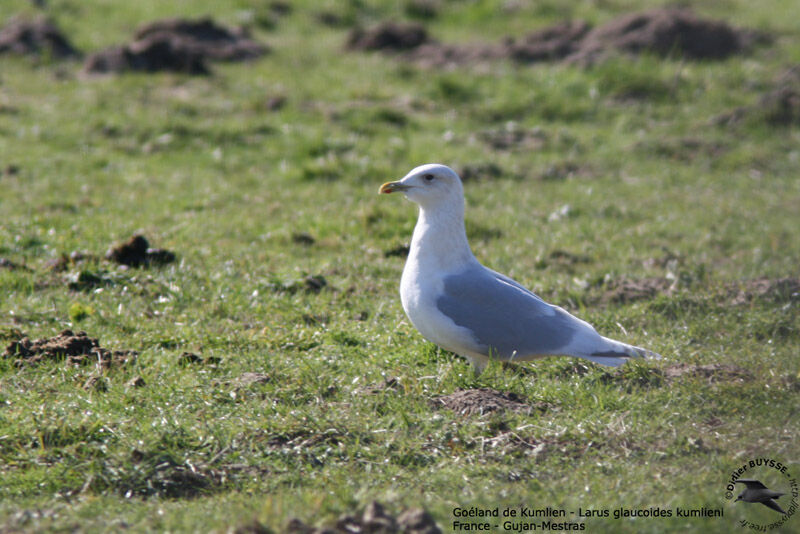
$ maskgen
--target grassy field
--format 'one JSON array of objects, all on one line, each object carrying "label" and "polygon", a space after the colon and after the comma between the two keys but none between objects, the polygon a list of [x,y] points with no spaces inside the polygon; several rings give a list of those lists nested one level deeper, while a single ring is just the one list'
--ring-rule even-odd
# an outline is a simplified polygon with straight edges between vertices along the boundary
[{"label": "grassy field", "polygon": [[[378,500],[393,514],[422,505],[449,532],[456,507],[590,509],[723,508],[724,518],[584,519],[587,532],[744,531],[738,521],[775,522],[779,514],[757,504],[733,503],[724,496],[731,471],[755,457],[774,458],[800,475],[800,304],[796,285],[800,262],[800,120],[781,125],[760,102],[786,70],[800,62],[799,5],[790,1],[697,3],[696,13],[774,35],[773,42],[718,62],[624,55],[588,68],[551,62],[525,66],[502,60],[435,70],[388,55],[344,50],[350,24],[418,17],[422,3],[437,8],[423,23],[435,38],[448,43],[495,42],[571,17],[598,24],[655,2],[294,2],[286,15],[257,0],[134,2],[50,0],[39,10],[26,0],[3,0],[0,19],[44,11],[84,53],[129,40],[135,27],[160,17],[210,15],[222,25],[248,24],[272,52],[253,63],[211,64],[211,76],[154,73],[85,78],[80,62],[0,55],[0,256],[19,267],[0,266],[0,350],[23,333],[34,339],[82,329],[110,350],[137,350],[135,363],[105,370],[53,361],[17,366],[14,357],[0,358],[0,531],[231,531],[255,520],[279,533],[292,517],[320,527]],[[610,370],[568,358],[550,358],[512,370],[493,364],[477,379],[466,362],[427,343],[405,319],[397,291],[404,260],[400,247],[409,241],[417,209],[398,196],[378,197],[377,187],[428,161],[478,173],[466,183],[468,235],[477,258],[595,325],[602,334],[660,352],[664,358]],[[136,233],[177,254],[177,262],[158,267],[123,269],[102,258],[107,249]],[[479,387],[514,394],[529,408],[468,415],[437,406],[440,397]],[[88,257],[53,270],[52,261],[77,250]],[[718,117],[743,108],[742,119],[721,124]],[[319,22],[322,11],[338,14],[338,26]],[[782,530],[800,529],[800,517],[792,517]],[[785,492],[785,480],[760,472]]]}]

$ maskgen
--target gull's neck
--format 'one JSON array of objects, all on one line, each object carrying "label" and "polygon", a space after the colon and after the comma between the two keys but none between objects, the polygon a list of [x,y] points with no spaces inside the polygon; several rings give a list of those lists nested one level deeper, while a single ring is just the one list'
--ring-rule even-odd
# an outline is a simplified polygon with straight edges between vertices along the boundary
[{"label": "gull's neck", "polygon": [[446,209],[433,209],[420,206],[419,216],[413,233],[408,260],[415,263],[424,269],[436,269],[432,272],[452,272],[474,260],[465,232],[463,203]]}]

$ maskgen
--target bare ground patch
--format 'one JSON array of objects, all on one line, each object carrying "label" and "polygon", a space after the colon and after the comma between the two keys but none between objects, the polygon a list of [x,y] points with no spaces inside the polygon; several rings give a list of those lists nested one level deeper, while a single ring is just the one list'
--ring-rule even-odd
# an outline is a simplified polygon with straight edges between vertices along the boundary
[{"label": "bare ground patch", "polygon": [[209,74],[206,61],[239,61],[257,58],[269,52],[267,46],[252,39],[244,28],[228,28],[218,25],[211,18],[191,19],[172,18],[155,21],[142,26],[135,32],[133,41],[127,44],[108,48],[90,55],[84,64],[84,72],[93,74],[118,73],[129,71],[155,72],[160,71],[171,71],[192,74]]},{"label": "bare ground patch", "polygon": [[385,21],[369,28],[355,27],[349,34],[347,42],[347,49],[369,51],[375,50],[388,51],[403,51],[416,48],[431,41],[424,26],[418,23],[403,23],[391,21]]},{"label": "bare ground patch", "polygon": [[11,271],[18,271],[31,272],[32,270],[23,264],[19,264],[12,261],[6,258],[0,257],[0,269],[3,269]]},{"label": "bare ground patch", "polygon": [[495,412],[501,413],[508,411],[523,413],[530,413],[534,410],[545,411],[548,407],[543,403],[530,403],[520,395],[512,392],[503,392],[489,388],[479,388],[475,389],[460,389],[451,394],[435,397],[429,401],[434,408],[444,408],[449,409],[461,415],[483,415]]},{"label": "bare ground patch", "polygon": [[755,104],[738,108],[723,114],[715,118],[714,122],[719,125],[733,126],[746,121],[763,121],[770,125],[777,126],[788,126],[800,124],[800,65],[794,65],[785,71],[773,84],[772,88],[763,93]]},{"label": "bare ground patch", "polygon": [[14,364],[19,367],[25,365],[34,365],[47,360],[65,361],[69,365],[85,365],[93,363],[104,369],[126,365],[133,362],[139,354],[135,351],[129,350],[110,350],[101,346],[97,338],[91,338],[83,331],[76,334],[69,330],[64,330],[56,336],[49,338],[42,338],[34,341],[27,336],[23,336],[9,343],[2,355],[3,358],[16,358]]},{"label": "bare ground patch", "polygon": [[717,363],[709,364],[699,364],[679,363],[665,367],[663,370],[664,377],[668,380],[677,380],[683,378],[696,378],[701,379],[709,383],[720,382],[743,382],[753,380],[753,375],[748,370],[731,364],[721,364]]},{"label": "bare ground patch", "polygon": [[59,59],[80,57],[80,53],[52,21],[40,16],[32,20],[19,17],[12,17],[6,25],[0,31],[0,54],[9,53],[20,55],[46,55]]},{"label": "bare ground patch", "polygon": [[401,53],[405,59],[429,67],[464,65],[506,59],[525,64],[549,61],[559,61],[588,66],[620,53],[635,55],[645,53],[699,60],[723,59],[732,55],[748,52],[755,44],[769,41],[768,37],[755,31],[733,27],[723,21],[700,18],[688,8],[666,7],[622,15],[596,28],[581,20],[569,20],[535,30],[520,38],[507,37],[498,43],[443,44],[430,38],[421,24],[402,25],[388,21],[368,31],[357,29],[352,31],[348,40],[348,48],[359,50],[377,50]]},{"label": "bare ground patch", "polygon": [[800,299],[800,278],[785,277],[776,279],[764,278],[750,280],[729,284],[727,288],[727,295],[732,305],[744,305],[758,300],[777,303],[781,303]]},{"label": "bare ground patch", "polygon": [[[341,534],[362,533],[407,534],[438,534],[442,532],[432,516],[425,510],[421,508],[413,508],[407,509],[396,516],[389,514],[380,503],[373,501],[360,514],[346,515],[341,516],[333,525],[315,528],[296,518],[289,521],[284,530],[288,534]],[[263,525],[251,523],[238,528],[235,532],[239,534],[265,532]]]},{"label": "bare ground patch", "polygon": [[105,256],[107,260],[123,265],[134,267],[157,265],[161,265],[173,262],[176,258],[175,254],[169,250],[150,247],[149,242],[143,235],[138,234],[131,237],[129,240],[110,248]]},{"label": "bare ground patch", "polygon": [[600,299],[603,303],[618,303],[622,304],[652,299],[661,294],[670,294],[674,288],[674,281],[661,277],[646,277],[637,279],[631,278],[625,278],[613,279],[605,283]]}]

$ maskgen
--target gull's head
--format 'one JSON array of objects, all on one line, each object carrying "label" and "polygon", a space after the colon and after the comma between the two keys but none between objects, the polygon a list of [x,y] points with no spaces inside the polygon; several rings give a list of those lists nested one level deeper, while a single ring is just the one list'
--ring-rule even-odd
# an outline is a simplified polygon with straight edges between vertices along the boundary
[{"label": "gull's head", "polygon": [[450,205],[463,206],[463,190],[460,178],[454,171],[445,165],[437,164],[427,164],[415,168],[399,181],[385,183],[380,188],[379,193],[385,193],[402,192],[410,200],[425,208],[431,208],[441,205]]}]

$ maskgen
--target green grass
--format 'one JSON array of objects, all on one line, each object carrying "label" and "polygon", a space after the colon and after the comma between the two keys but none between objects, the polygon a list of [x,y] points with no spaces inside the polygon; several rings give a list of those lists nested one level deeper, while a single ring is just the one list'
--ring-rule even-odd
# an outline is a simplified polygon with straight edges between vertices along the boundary
[{"label": "green grass", "polygon": [[[83,79],[79,64],[0,56],[0,171],[13,164],[18,172],[0,174],[0,256],[32,270],[0,270],[0,339],[51,337],[64,328],[86,331],[105,347],[140,351],[135,365],[103,373],[104,388],[82,387],[94,371],[53,362],[21,369],[0,358],[0,530],[47,531],[225,531],[256,519],[279,532],[292,516],[320,526],[378,499],[393,512],[424,505],[447,530],[455,507],[649,508],[725,507],[725,518],[620,521],[587,519],[590,532],[732,531],[740,519],[768,522],[775,512],[723,499],[729,472],[752,457],[772,456],[799,472],[800,317],[797,296],[733,305],[727,288],[745,279],[797,276],[800,260],[797,125],[775,127],[757,115],[735,126],[716,126],[713,119],[735,108],[754,104],[777,76],[800,59],[800,30],[794,2],[727,2],[697,9],[700,13],[779,34],[775,44],[723,62],[683,62],[652,57],[618,58],[589,69],[551,64],[522,67],[500,61],[484,69],[427,70],[378,54],[343,52],[347,29],[322,26],[315,16],[339,3],[296,2],[290,15],[273,20],[262,2],[49,1],[45,10],[84,52],[128,40],[135,26],[163,16],[209,14],[225,24],[248,23],[273,52],[258,62],[214,66],[210,78],[162,74]],[[383,253],[409,241],[416,209],[400,198],[377,196],[378,185],[432,160],[456,166],[496,164],[501,175],[466,183],[467,228],[476,257],[596,325],[601,333],[659,351],[665,358],[612,372],[565,358],[527,364],[528,374],[492,365],[477,379],[464,361],[425,342],[404,317],[397,292],[404,259]],[[425,21],[434,37],[447,41],[494,41],[571,16],[601,23],[624,11],[621,3],[536,2],[509,13],[499,1],[440,2],[439,15]],[[120,270],[98,257],[61,273],[48,270],[46,262],[76,250],[98,255],[136,231],[178,254],[178,262],[159,268]],[[474,386],[514,392],[547,409],[467,417],[431,406],[431,398]],[[661,277],[676,276],[676,292],[625,304],[600,299],[603,279]],[[679,362],[734,365],[750,373],[744,380],[666,379],[659,370]],[[343,19],[365,23],[408,14],[402,2],[348,2]],[[531,136],[517,147],[495,148],[485,141],[511,128]],[[5,0],[0,18],[35,9],[25,0]],[[306,275],[323,275],[328,285],[319,292],[303,290]],[[217,363],[181,364],[184,351],[221,359]],[[396,377],[399,387],[367,395],[365,390]],[[267,382],[238,383],[248,371],[266,374]],[[584,258],[574,263],[551,260],[556,250]],[[285,96],[286,106],[271,112],[265,104],[273,96]],[[292,239],[300,231],[312,235],[313,245]]]}]

